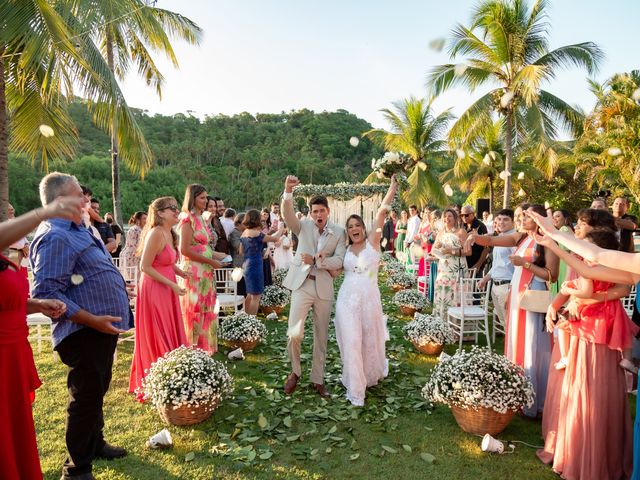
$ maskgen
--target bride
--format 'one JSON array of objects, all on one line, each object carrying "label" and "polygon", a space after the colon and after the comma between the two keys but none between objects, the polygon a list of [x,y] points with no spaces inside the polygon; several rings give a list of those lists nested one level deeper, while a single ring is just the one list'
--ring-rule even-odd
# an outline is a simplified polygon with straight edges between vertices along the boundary
[{"label": "bride", "polygon": [[388,374],[388,363],[385,357],[385,343],[388,338],[386,326],[386,318],[383,313],[378,283],[378,272],[381,234],[386,215],[397,189],[397,182],[394,175],[389,189],[377,214],[373,231],[367,236],[363,219],[358,215],[352,215],[348,218],[346,226],[349,246],[343,262],[345,276],[337,297],[335,319],[336,335],[343,367],[341,380],[347,391],[346,397],[354,406],[363,406],[366,388],[375,385]]}]

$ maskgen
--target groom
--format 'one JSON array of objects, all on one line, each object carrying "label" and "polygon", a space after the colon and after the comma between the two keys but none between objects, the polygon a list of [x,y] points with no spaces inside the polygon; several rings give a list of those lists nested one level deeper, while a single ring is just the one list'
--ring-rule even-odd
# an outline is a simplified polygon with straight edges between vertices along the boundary
[{"label": "groom", "polygon": [[329,210],[327,198],[318,195],[310,199],[310,218],[297,219],[293,207],[293,188],[300,183],[296,176],[286,176],[281,211],[288,228],[299,238],[296,254],[282,285],[292,291],[288,328],[288,353],[292,366],[292,372],[288,377],[284,386],[285,393],[290,394],[295,390],[301,374],[300,354],[305,322],[309,309],[313,307],[313,334],[314,338],[311,383],[316,392],[323,397],[330,396],[324,385],[324,373],[326,354],[328,329],[333,302],[333,278],[329,271],[341,269],[346,249],[345,232],[343,228],[329,222]]}]

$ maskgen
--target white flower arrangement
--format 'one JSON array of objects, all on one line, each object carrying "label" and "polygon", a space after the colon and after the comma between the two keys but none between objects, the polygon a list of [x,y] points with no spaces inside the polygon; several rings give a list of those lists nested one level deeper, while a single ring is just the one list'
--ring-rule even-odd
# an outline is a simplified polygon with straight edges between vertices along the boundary
[{"label": "white flower arrangement", "polygon": [[282,286],[282,284],[288,272],[288,269],[284,268],[279,268],[274,270],[272,274],[273,285]]},{"label": "white flower arrangement", "polygon": [[456,335],[453,329],[445,322],[438,318],[431,315],[417,313],[412,321],[406,324],[403,328],[405,338],[419,346],[429,343],[442,344],[453,343],[456,339]]},{"label": "white flower arrangement", "polygon": [[392,274],[405,272],[405,269],[406,271],[405,265],[395,259],[391,260],[393,261],[389,261],[384,264],[383,269],[388,275],[392,275]]},{"label": "white flower arrangement", "polygon": [[174,409],[184,406],[191,408],[216,402],[217,403],[231,394],[233,390],[233,380],[223,363],[213,359],[205,350],[183,346],[167,353],[152,364],[143,380],[141,389],[145,400],[150,400],[153,405],[157,407],[170,406]]},{"label": "white flower arrangement", "polygon": [[378,177],[379,178],[389,178],[396,173],[403,173],[407,172],[411,165],[412,161],[410,157],[401,152],[385,152],[382,158],[376,159],[372,159],[371,167]]},{"label": "white flower arrangement", "polygon": [[315,184],[301,185],[295,187],[293,192],[295,196],[310,197],[319,195],[327,197],[331,197],[337,200],[350,200],[356,197],[370,197],[378,194],[384,196],[388,189],[388,184],[368,184],[339,183],[332,185],[313,185]]},{"label": "white flower arrangement", "polygon": [[423,397],[429,401],[453,405],[463,408],[470,408],[475,409],[482,407],[492,409],[500,413],[505,413],[509,410],[516,411],[525,406],[532,406],[534,399],[534,391],[533,386],[529,378],[525,376],[523,368],[513,363],[504,356],[474,345],[470,351],[457,354],[442,360],[433,370],[431,376],[422,390]]},{"label": "white flower arrangement", "polygon": [[393,298],[393,303],[398,306],[405,306],[417,309],[418,310],[425,308],[429,305],[429,303],[426,297],[416,289],[406,289],[397,292]]},{"label": "white flower arrangement", "polygon": [[281,307],[286,305],[290,302],[291,292],[287,289],[283,287],[273,284],[275,285],[270,285],[265,288],[260,300],[260,306],[273,307]]},{"label": "white flower arrangement", "polygon": [[389,273],[388,279],[386,284],[391,287],[395,285],[401,286],[406,289],[413,288],[416,284],[416,280],[413,274],[406,273],[405,271],[394,271]]},{"label": "white flower arrangement", "polygon": [[268,332],[263,322],[254,315],[250,315],[241,311],[224,318],[218,329],[218,337],[223,340],[230,342],[246,342],[261,341],[267,336]]},{"label": "white flower arrangement", "polygon": [[381,258],[380,260],[381,264],[396,263],[397,263],[397,261],[393,255],[393,254],[387,251],[386,251],[381,254]]}]

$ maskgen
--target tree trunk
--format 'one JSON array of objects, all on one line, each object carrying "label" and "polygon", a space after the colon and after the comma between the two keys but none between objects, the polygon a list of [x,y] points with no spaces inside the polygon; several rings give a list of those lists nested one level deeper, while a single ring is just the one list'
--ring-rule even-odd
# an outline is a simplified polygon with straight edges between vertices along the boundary
[{"label": "tree trunk", "polygon": [[0,47],[0,222],[6,220],[8,216],[9,190],[8,167],[8,115],[6,105],[6,99],[5,78],[3,54],[4,54],[4,47]]},{"label": "tree trunk", "polygon": [[506,117],[505,160],[505,171],[507,172],[507,176],[504,182],[504,187],[503,208],[510,208],[510,201],[512,186],[511,180],[512,158],[513,132],[513,114],[510,110]]},{"label": "tree trunk", "polygon": [[494,194],[493,181],[493,177],[489,175],[489,194],[490,208],[489,213],[493,215],[494,203]]},{"label": "tree trunk", "polygon": [[[118,147],[116,133],[118,128],[116,115],[112,117],[111,132],[111,162],[112,184],[112,192],[113,212],[114,222],[119,225],[123,225],[122,219],[120,195],[120,177],[119,164]],[[110,70],[115,75],[115,71],[113,51],[113,42],[110,30],[108,30],[106,36],[107,63]]]}]

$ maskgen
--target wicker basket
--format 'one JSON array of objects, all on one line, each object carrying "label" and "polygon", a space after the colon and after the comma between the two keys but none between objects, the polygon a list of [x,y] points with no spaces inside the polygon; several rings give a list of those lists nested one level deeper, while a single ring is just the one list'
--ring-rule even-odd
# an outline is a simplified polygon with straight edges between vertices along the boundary
[{"label": "wicker basket", "polygon": [[405,315],[408,316],[412,316],[420,309],[417,309],[413,307],[405,305],[401,305],[400,307],[400,311]]},{"label": "wicker basket", "polygon": [[420,352],[424,354],[437,356],[441,353],[444,348],[444,344],[429,342],[425,344],[419,345],[415,342],[412,342],[415,348]]},{"label": "wicker basket", "polygon": [[192,425],[203,422],[210,417],[219,404],[218,400],[213,400],[215,401],[195,407],[181,406],[176,409],[174,409],[172,405],[166,405],[157,408],[159,414],[161,418],[166,424],[180,426]]},{"label": "wicker basket", "polygon": [[274,314],[280,315],[284,309],[284,306],[261,306],[260,308],[263,313],[263,314],[268,315],[271,313],[276,313]]},{"label": "wicker basket", "polygon": [[260,340],[256,340],[252,341],[225,341],[228,347],[232,349],[242,348],[243,352],[248,352],[253,350],[260,342]]},{"label": "wicker basket", "polygon": [[502,432],[509,424],[515,412],[509,409],[506,413],[495,412],[495,410],[483,407],[465,409],[454,405],[450,405],[451,410],[456,421],[462,430],[466,432],[479,435],[483,435],[487,433],[494,436]]}]

